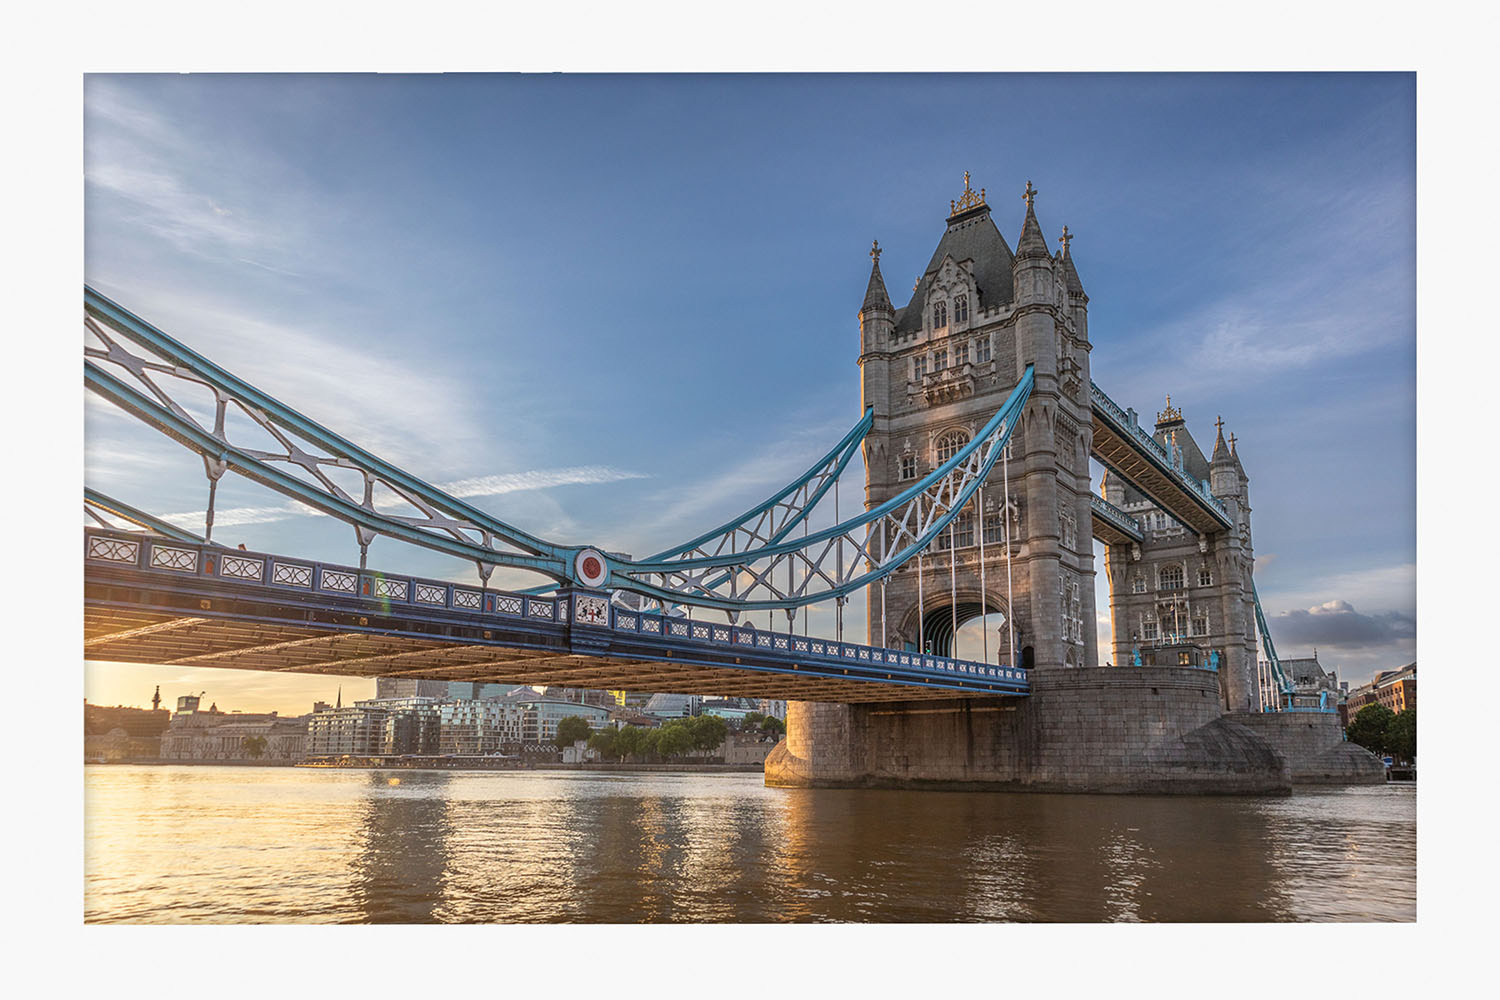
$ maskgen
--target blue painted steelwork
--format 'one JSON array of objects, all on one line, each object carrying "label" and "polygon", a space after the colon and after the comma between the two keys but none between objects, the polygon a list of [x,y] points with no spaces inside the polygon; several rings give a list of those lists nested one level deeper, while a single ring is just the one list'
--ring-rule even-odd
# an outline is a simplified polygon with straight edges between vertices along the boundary
[{"label": "blue painted steelwork", "polygon": [[[168,593],[179,583],[196,597],[198,585],[212,582],[216,595],[241,595],[247,600],[293,602],[303,620],[315,608],[345,608],[351,602],[382,614],[425,615],[487,627],[506,622],[552,640],[591,634],[594,627],[569,611],[570,604],[606,595],[579,591],[546,598],[257,552],[229,549],[114,530],[85,528],[85,570],[108,576],[149,578],[152,591]],[[1024,695],[1030,692],[1027,669],[996,665],[632,611],[603,602],[609,615],[598,623],[599,635],[653,642],[663,662],[698,662],[729,667],[722,654],[755,652],[755,661],[733,662],[736,669],[955,690],[965,693]],[[236,615],[234,620],[256,621],[255,615]],[[629,655],[639,659],[639,646]]]},{"label": "blue painted steelwork", "polygon": [[[908,489],[863,514],[797,540],[759,547],[749,552],[697,558],[626,562],[611,560],[609,585],[666,601],[681,601],[733,610],[785,609],[845,596],[887,576],[934,542],[968,503],[1005,449],[1034,385],[1034,366],[1028,365],[1006,401],[980,432],[951,458]],[[823,566],[835,548],[847,546],[855,561],[872,567],[865,573],[840,565],[831,572]],[[777,568],[788,563],[805,569],[803,580],[780,587]],[[759,588],[773,597],[746,600],[737,594],[744,576],[746,591]],[[679,582],[674,590],[642,578],[651,576]],[[722,581],[728,583],[731,594],[725,596],[709,592]],[[892,535],[900,541],[895,553],[884,550]],[[824,584],[826,588],[810,594],[808,584]],[[880,551],[871,543],[881,538]]]},{"label": "blue painted steelwork", "polygon": [[[1207,483],[1189,476],[1162,445],[1091,381],[1090,392],[1095,414],[1103,416],[1123,439],[1133,442],[1142,456],[1161,472],[1169,477],[1189,494],[1224,528],[1232,527],[1233,523],[1222,501],[1212,494]],[[1123,470],[1115,470],[1128,479]]]},{"label": "blue painted steelwork", "polygon": [[1285,700],[1285,704],[1278,704],[1274,710],[1297,710],[1293,704],[1293,697],[1295,693],[1295,686],[1286,675],[1277,656],[1268,625],[1252,579],[1251,584],[1255,616],[1264,651],[1279,688],[1279,693]]},{"label": "blue painted steelwork", "polygon": [[[379,459],[220,368],[85,285],[85,327],[103,346],[85,348],[85,386],[201,455],[212,482],[229,469],[354,526],[362,548],[379,534],[474,561],[485,581],[496,565],[535,571],[563,584],[583,585],[577,565],[589,547],[556,545],[524,532]],[[1029,365],[1004,406],[973,441],[915,486],[872,511],[796,541],[786,541],[792,526],[802,523],[847,466],[874,418],[869,412],[817,468],[739,520],[716,530],[721,543],[746,530],[746,521],[769,514],[800,488],[806,501],[747,552],[682,557],[715,536],[713,532],[647,561],[598,554],[608,573],[587,583],[641,594],[669,604],[690,604],[735,612],[793,608],[839,598],[889,574],[934,541],[968,501],[1002,451],[1029,395],[1034,373]],[[285,449],[273,453],[239,446],[228,440],[225,418],[228,405],[236,405]],[[215,412],[211,430],[193,418],[164,387],[170,377],[207,387],[214,394]],[[421,517],[389,515],[377,509],[371,497],[378,484],[421,511]],[[353,470],[364,479],[363,499],[353,497],[325,474],[323,467]],[[794,563],[802,569],[801,585],[770,585],[770,570]],[[750,598],[739,592],[742,575],[767,593],[765,598]],[[859,576],[846,562],[845,552],[875,568]],[[893,555],[884,551],[889,536],[906,543]],[[882,548],[873,552],[870,543],[878,526]],[[497,542],[522,550],[518,553],[494,548]],[[145,394],[119,375],[133,376]]]},{"label": "blue painted steelwork", "polygon": [[85,507],[98,510],[137,525],[143,529],[175,540],[203,544],[203,538],[138,509],[90,488],[85,487],[84,492]]},{"label": "blue painted steelwork", "polygon": [[1138,520],[1124,511],[1095,494],[1090,494],[1090,504],[1094,515],[1108,522],[1134,541],[1139,542],[1144,540],[1144,532]]}]

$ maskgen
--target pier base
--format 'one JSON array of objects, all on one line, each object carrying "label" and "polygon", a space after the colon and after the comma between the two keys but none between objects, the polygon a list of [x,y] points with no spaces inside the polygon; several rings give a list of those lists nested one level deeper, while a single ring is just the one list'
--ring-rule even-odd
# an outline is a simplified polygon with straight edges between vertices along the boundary
[{"label": "pier base", "polygon": [[1336,713],[1297,711],[1235,716],[1235,720],[1259,734],[1287,760],[1292,783],[1300,785],[1332,785],[1383,784],[1386,779],[1384,766],[1380,759],[1364,748],[1344,740]]},{"label": "pier base", "polygon": [[766,758],[766,784],[787,787],[907,787],[1028,791],[1158,794],[1273,794],[1290,792],[1293,770],[1265,733],[1244,724],[1249,715],[1221,715],[1218,675],[1196,668],[1157,667],[1149,668],[1039,668],[1032,671],[1030,697],[862,704],[793,703],[788,706],[788,737]]}]

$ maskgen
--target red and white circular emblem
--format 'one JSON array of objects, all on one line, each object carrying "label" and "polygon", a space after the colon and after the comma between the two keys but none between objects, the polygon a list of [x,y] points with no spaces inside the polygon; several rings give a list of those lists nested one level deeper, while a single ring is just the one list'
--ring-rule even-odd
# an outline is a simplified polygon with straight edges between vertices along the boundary
[{"label": "red and white circular emblem", "polygon": [[607,578],[608,572],[604,556],[596,550],[589,547],[580,551],[575,558],[575,572],[580,582],[586,586],[595,587],[601,586]]}]

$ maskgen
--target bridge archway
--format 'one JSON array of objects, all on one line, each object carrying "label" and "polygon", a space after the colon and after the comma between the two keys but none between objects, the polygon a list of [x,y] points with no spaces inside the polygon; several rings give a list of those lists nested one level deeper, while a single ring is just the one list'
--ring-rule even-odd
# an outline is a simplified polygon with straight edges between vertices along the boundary
[{"label": "bridge archway", "polygon": [[[940,600],[923,605],[919,630],[917,609],[913,609],[902,624],[901,632],[915,649],[920,637],[929,653],[984,662],[986,641],[988,648],[988,662],[994,663],[1005,660],[1005,626],[1008,619],[1008,608],[1003,598],[992,594],[983,599],[977,591],[967,592],[960,590],[955,599],[945,593]],[[1016,648],[1020,649],[1024,639],[1018,624],[1015,631]],[[955,616],[958,628],[954,630]]]}]

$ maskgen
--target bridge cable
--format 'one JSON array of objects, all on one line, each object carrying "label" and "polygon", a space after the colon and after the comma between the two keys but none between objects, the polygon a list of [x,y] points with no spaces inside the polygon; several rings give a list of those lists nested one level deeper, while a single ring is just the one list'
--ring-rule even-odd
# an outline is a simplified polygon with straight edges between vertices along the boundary
[{"label": "bridge cable", "polygon": [[1010,452],[1010,446],[1008,441],[1002,454],[1003,495],[1002,510],[1003,540],[1005,548],[1007,583],[1007,599],[1006,622],[1008,637],[1008,666],[1014,668],[1016,663],[1013,616],[1013,602],[1011,557],[1010,498],[1008,480],[1008,460]]},{"label": "bridge cable", "polygon": [[981,617],[982,655],[983,662],[988,663],[988,645],[986,624],[988,595],[986,577],[985,550],[985,514],[983,484],[981,484],[977,492],[977,520],[979,536],[978,540],[981,584]]}]

